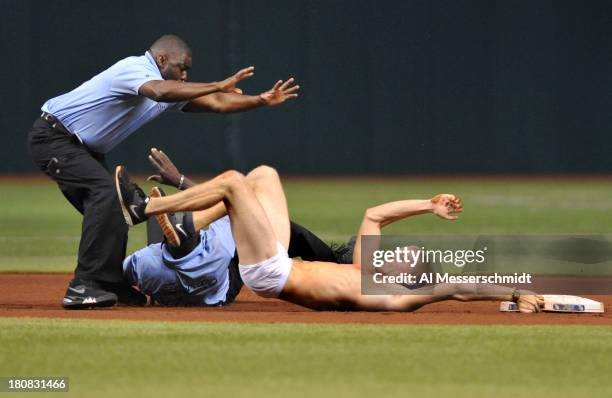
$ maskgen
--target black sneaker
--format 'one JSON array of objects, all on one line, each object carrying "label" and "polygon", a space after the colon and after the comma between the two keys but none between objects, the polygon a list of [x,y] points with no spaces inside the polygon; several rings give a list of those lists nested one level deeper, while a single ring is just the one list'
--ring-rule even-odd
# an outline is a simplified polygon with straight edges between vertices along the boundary
[{"label": "black sneaker", "polygon": [[146,305],[147,301],[147,296],[130,286],[126,284],[122,283],[117,283],[115,284],[99,282],[99,285],[106,290],[107,290],[116,294],[118,303],[123,305],[132,306],[142,306]]},{"label": "black sneaker", "polygon": [[90,281],[81,281],[76,279],[70,282],[63,300],[63,307],[66,309],[82,309],[104,307],[110,307],[116,304],[119,299],[115,293],[104,290],[94,282]]},{"label": "black sneaker", "polygon": [[342,264],[353,264],[353,255],[356,239],[356,237],[351,237],[347,243],[343,244],[332,244],[331,248],[336,258],[337,263]]},{"label": "black sneaker", "polygon": [[133,183],[125,167],[120,165],[116,167],[115,176],[116,187],[122,211],[126,222],[129,226],[133,226],[142,222],[148,218],[145,214],[145,209],[149,199],[144,193],[140,187]]}]

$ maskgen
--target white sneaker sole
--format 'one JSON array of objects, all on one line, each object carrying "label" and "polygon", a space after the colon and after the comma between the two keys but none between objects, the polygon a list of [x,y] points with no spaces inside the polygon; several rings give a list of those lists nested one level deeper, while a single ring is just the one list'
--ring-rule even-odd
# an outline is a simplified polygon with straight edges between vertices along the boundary
[{"label": "white sneaker sole", "polygon": [[[164,214],[155,215],[156,220],[160,226],[164,235],[169,243],[173,246],[179,247],[181,242],[180,238],[174,229],[170,220],[167,214],[163,213]],[[155,198],[163,197],[161,193],[157,187],[153,187],[151,190],[150,197]]]}]

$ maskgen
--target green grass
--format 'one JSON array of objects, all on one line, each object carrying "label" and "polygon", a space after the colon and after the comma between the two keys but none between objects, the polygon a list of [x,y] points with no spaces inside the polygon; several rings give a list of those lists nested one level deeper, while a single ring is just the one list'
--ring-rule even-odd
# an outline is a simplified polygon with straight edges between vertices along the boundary
[{"label": "green grass", "polygon": [[612,327],[444,326],[322,325],[282,325],[178,323],[10,319],[0,319],[0,375],[70,376],[71,393],[76,396],[133,396],[156,397],[182,396],[279,397],[325,396],[344,397],[475,397],[486,396],[505,397],[528,396],[539,397],[595,397],[612,395],[612,360]]},{"label": "green grass", "polygon": [[[465,213],[457,222],[444,222],[432,216],[417,217],[397,223],[385,229],[386,234],[410,234],[501,233],[508,234],[527,233],[534,234],[569,233],[612,233],[612,186],[601,179],[551,179],[511,180],[450,178],[444,179],[332,179],[286,179],[285,186],[292,219],[310,228],[327,241],[344,241],[356,232],[365,208],[387,201],[409,198],[425,198],[441,192],[455,192],[465,200]],[[0,220],[0,271],[73,271],[80,231],[81,217],[67,202],[52,182],[32,182],[14,183],[2,182],[0,186],[0,193],[4,206]],[[145,226],[141,225],[131,230],[128,253],[146,244]]]}]

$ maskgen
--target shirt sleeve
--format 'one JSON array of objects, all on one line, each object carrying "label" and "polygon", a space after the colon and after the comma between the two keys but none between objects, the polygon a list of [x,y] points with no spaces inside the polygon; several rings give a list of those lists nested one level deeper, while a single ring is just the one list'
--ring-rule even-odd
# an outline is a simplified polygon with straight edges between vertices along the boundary
[{"label": "shirt sleeve", "polygon": [[130,95],[138,95],[139,89],[146,82],[153,80],[163,80],[158,70],[153,67],[152,65],[144,63],[129,63],[118,68],[118,71],[112,80],[111,85],[111,90],[115,93],[121,95],[129,94]]},{"label": "shirt sleeve", "polygon": [[157,243],[139,250],[126,258],[123,263],[123,276],[130,285],[138,287],[140,291],[148,295],[153,295],[160,291],[165,285],[172,284],[176,284],[176,276],[174,272],[166,267],[162,261],[161,248],[161,244]]},{"label": "shirt sleeve", "polygon": [[123,264],[123,276],[127,283],[132,286],[136,286],[138,282],[137,261],[137,256],[131,255],[124,259]]},{"label": "shirt sleeve", "polygon": [[188,101],[180,101],[182,102],[173,103],[168,109],[169,111],[174,112],[182,112],[184,107],[190,102]]}]

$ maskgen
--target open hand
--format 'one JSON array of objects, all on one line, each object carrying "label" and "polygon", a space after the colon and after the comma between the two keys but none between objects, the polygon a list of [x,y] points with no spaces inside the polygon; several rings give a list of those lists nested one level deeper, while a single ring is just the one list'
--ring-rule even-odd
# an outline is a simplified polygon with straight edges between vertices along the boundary
[{"label": "open hand", "polygon": [[147,178],[148,181],[156,181],[171,186],[178,187],[180,182],[181,174],[166,154],[162,151],[155,148],[152,148],[148,157],[149,161],[156,171],[157,174],[152,175]]},{"label": "open hand", "polygon": [[459,217],[454,214],[463,212],[463,207],[461,199],[452,194],[438,194],[431,199],[431,203],[433,204],[433,213],[444,219],[450,220],[454,220]]},{"label": "open hand", "polygon": [[236,87],[236,84],[245,79],[250,77],[254,75],[254,71],[255,67],[251,66],[246,68],[242,69],[232,76],[220,82],[220,91],[230,93],[242,94],[242,90]]},{"label": "open hand", "polygon": [[297,92],[301,86],[295,85],[291,86],[294,82],[293,77],[284,82],[281,80],[277,81],[271,90],[265,92],[260,94],[260,97],[264,104],[268,106],[275,106],[280,104],[286,101],[286,100],[294,98],[298,96]]}]

